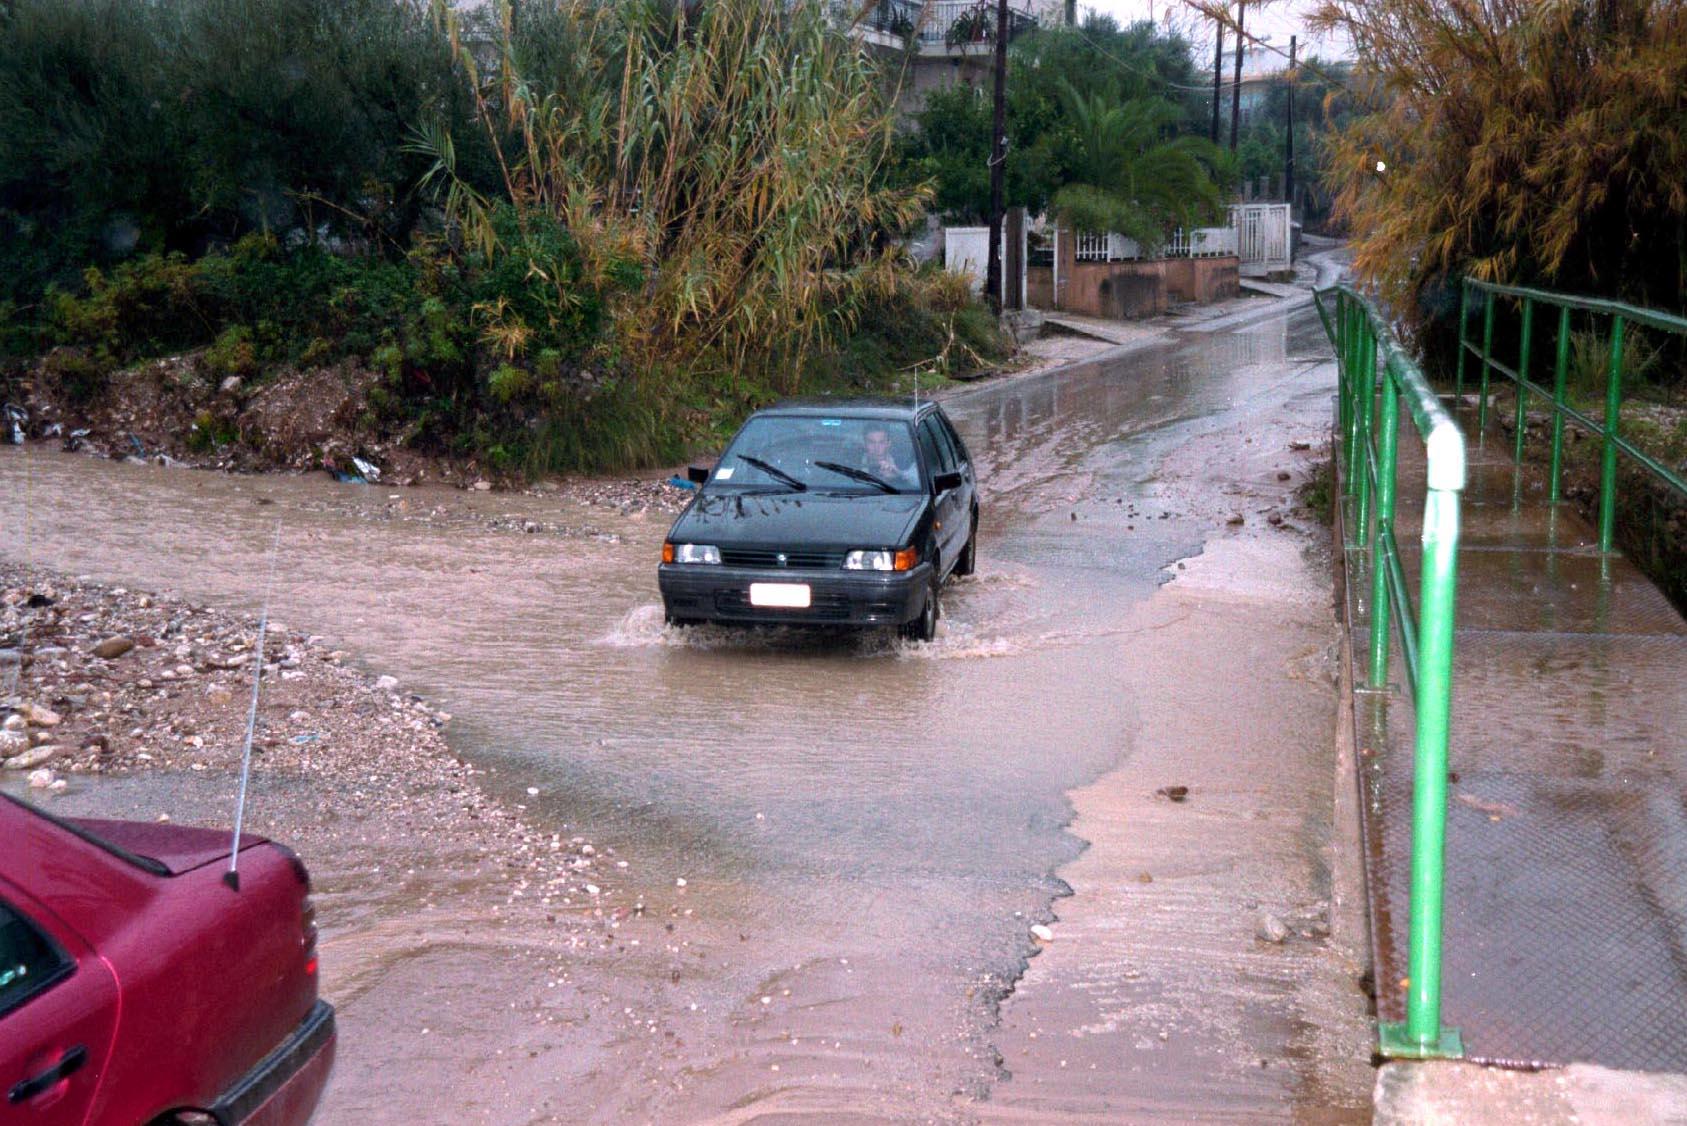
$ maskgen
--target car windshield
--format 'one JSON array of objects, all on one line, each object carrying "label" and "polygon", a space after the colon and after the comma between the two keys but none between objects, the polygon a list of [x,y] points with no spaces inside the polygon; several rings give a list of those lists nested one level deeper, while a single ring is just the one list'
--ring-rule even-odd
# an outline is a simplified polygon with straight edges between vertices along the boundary
[{"label": "car windshield", "polygon": [[710,484],[759,490],[861,493],[916,493],[924,487],[910,429],[905,421],[840,417],[769,415],[752,418],[723,455],[710,480]]}]

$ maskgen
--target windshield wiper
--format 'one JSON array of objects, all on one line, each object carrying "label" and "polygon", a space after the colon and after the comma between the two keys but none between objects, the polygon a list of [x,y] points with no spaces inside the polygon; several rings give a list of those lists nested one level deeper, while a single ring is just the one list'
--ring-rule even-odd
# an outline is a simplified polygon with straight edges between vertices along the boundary
[{"label": "windshield wiper", "polygon": [[777,478],[797,491],[807,491],[808,486],[800,480],[764,460],[748,455],[738,454],[737,458]]},{"label": "windshield wiper", "polygon": [[874,486],[886,493],[896,494],[900,491],[897,487],[870,472],[829,461],[816,461],[811,464],[819,468],[826,469]]}]

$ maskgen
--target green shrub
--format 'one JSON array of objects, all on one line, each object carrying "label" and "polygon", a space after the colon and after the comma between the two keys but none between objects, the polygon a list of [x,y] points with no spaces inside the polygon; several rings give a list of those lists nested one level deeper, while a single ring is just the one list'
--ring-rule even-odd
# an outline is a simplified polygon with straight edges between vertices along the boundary
[{"label": "green shrub", "polygon": [[210,372],[216,377],[239,376],[243,377],[250,376],[257,368],[257,355],[252,343],[252,331],[243,325],[232,325],[220,332],[205,354],[205,363]]},{"label": "green shrub", "polygon": [[59,348],[48,354],[42,365],[43,376],[49,387],[57,388],[67,401],[76,406],[87,405],[100,397],[107,385],[111,369],[109,365],[79,349],[71,348]]}]

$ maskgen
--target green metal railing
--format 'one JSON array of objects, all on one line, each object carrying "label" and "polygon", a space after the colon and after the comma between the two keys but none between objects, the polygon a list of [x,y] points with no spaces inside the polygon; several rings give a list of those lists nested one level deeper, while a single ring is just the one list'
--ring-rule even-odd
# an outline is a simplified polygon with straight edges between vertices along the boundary
[{"label": "green metal railing", "polygon": [[[1629,442],[1620,432],[1625,325],[1640,325],[1687,337],[1687,319],[1643,308],[1605,300],[1570,296],[1534,289],[1490,283],[1467,277],[1463,279],[1455,391],[1462,401],[1467,353],[1479,357],[1480,375],[1477,431],[1486,430],[1491,370],[1516,383],[1514,458],[1520,463],[1524,453],[1528,402],[1530,393],[1551,405],[1550,503],[1557,504],[1561,498],[1565,420],[1602,441],[1598,530],[1600,551],[1613,551],[1617,493],[1617,454],[1621,452],[1679,493],[1687,494],[1687,480]],[[1566,402],[1566,379],[1569,366],[1572,310],[1610,318],[1604,416],[1598,421]],[[1546,306],[1558,309],[1553,385],[1549,389],[1530,380],[1535,307]],[[1499,362],[1493,354],[1496,303],[1499,298],[1515,299],[1520,305],[1520,334],[1516,369]],[[1480,347],[1466,336],[1473,292],[1481,296],[1483,329]]]},{"label": "green metal railing", "polygon": [[[1387,688],[1391,619],[1397,627],[1415,715],[1413,815],[1406,1021],[1379,1026],[1381,1052],[1396,1057],[1459,1057],[1464,1053],[1459,1032],[1441,1025],[1441,953],[1451,687],[1461,494],[1466,472],[1464,435],[1373,305],[1352,288],[1340,286],[1316,292],[1315,303],[1338,358],[1337,460],[1343,491],[1350,502],[1356,539],[1348,548],[1368,556],[1371,583],[1367,683],[1373,691]],[[1401,398],[1426,448],[1427,466],[1418,608],[1414,611],[1394,532]]]}]

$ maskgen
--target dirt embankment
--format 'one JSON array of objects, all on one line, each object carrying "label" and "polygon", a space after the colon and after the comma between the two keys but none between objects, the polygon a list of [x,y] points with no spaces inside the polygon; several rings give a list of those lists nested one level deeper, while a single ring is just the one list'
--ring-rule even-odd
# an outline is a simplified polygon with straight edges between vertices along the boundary
[{"label": "dirt embankment", "polygon": [[414,430],[384,421],[378,408],[381,374],[352,362],[314,369],[283,369],[258,381],[217,372],[203,350],[140,363],[92,384],[66,376],[77,362],[74,352],[61,348],[12,378],[4,396],[27,412],[23,427],[28,438],[58,442],[66,448],[121,459],[151,460],[239,472],[321,470],[387,484],[444,483],[464,486],[497,478],[475,459],[429,455],[413,447]]}]

